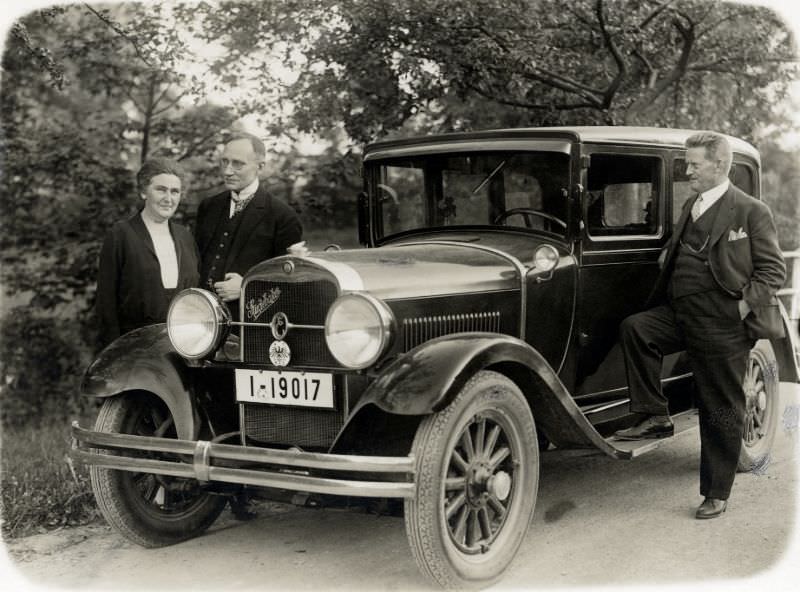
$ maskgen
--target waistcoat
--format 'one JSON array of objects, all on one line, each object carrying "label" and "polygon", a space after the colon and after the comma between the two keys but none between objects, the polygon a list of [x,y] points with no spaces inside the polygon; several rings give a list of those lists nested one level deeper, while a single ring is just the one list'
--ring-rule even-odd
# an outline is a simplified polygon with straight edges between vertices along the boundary
[{"label": "waistcoat", "polygon": [[230,256],[233,239],[237,232],[243,218],[244,209],[218,226],[212,239],[212,246],[209,250],[209,256],[202,261],[201,278],[201,286],[209,289],[213,288],[213,283],[224,280],[224,276],[228,269],[228,260]]}]

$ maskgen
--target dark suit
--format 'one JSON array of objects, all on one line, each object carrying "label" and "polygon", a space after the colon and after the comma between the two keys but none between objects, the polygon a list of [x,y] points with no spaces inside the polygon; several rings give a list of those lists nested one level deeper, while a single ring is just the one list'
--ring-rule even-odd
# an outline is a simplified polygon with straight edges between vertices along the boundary
[{"label": "dark suit", "polygon": [[[712,290],[687,297],[672,297],[671,288],[683,237],[690,225],[690,213],[697,196],[688,200],[666,249],[662,269],[650,299],[654,308],[627,318],[621,325],[621,338],[631,399],[631,411],[649,415],[667,415],[667,402],[661,391],[660,378],[662,356],[686,349],[696,382],[701,438],[700,494],[708,498],[727,499],[733,483],[741,447],[746,399],[741,386],[749,352],[756,339],[783,337],[783,328],[775,294],[785,280],[785,266],[778,243],[774,222],[767,206],[731,185],[714,207],[715,217],[711,222],[702,264],[696,264],[708,280]],[[743,298],[752,310],[743,321],[739,318],[738,302]],[[710,209],[704,216],[714,214]]]},{"label": "dark suit", "polygon": [[[737,300],[743,298],[753,310],[744,321],[752,338],[779,338],[785,336],[776,293],[785,282],[786,268],[778,242],[776,229],[768,206],[732,185],[720,199],[720,207],[709,238],[709,262],[712,273],[721,290]],[[665,301],[667,284],[671,276],[681,237],[697,195],[686,201],[673,234],[667,246],[662,269],[649,300],[651,305]],[[747,235],[747,239],[729,240],[731,232],[736,233],[741,231]]]},{"label": "dark suit", "polygon": [[[298,217],[292,208],[283,202],[268,195],[266,189],[260,184],[256,193],[241,213],[237,214],[241,219],[232,224],[229,216],[231,191],[226,191],[206,199],[200,203],[197,215],[196,234],[201,260],[201,282],[204,288],[210,288],[210,283],[223,280],[226,273],[236,273],[243,276],[253,266],[267,259],[286,254],[287,247],[301,240],[302,228]],[[234,319],[238,318],[239,300],[227,302]],[[220,237],[229,223],[232,235],[221,241]],[[225,244],[225,248],[220,250],[220,244]]]},{"label": "dark suit", "polygon": [[195,242],[188,230],[180,225],[168,222],[176,251],[178,266],[178,282],[176,288],[168,290],[163,287],[159,263],[151,237],[141,217],[141,212],[129,219],[116,223],[105,237],[100,256],[97,283],[96,306],[100,344],[104,346],[123,334],[140,327],[165,322],[172,295],[179,290],[197,286],[199,282],[199,258]]}]

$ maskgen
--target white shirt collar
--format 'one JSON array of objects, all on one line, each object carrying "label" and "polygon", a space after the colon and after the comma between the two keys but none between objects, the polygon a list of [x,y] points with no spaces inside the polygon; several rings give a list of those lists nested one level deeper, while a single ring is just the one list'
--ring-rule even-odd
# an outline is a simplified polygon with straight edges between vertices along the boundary
[{"label": "white shirt collar", "polygon": [[249,184],[237,193],[237,192],[231,190],[231,198],[234,202],[248,197],[256,193],[259,185],[259,181],[257,177]]},{"label": "white shirt collar", "polygon": [[698,217],[716,203],[728,190],[731,182],[727,179],[724,182],[700,194],[702,201],[700,205]]}]

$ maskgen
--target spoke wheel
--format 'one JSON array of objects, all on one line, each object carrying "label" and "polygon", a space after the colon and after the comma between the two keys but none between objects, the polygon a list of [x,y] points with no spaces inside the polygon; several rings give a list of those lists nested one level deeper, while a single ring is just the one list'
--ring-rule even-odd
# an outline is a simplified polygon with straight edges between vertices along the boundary
[{"label": "spoke wheel", "polygon": [[741,451],[738,465],[739,471],[756,471],[765,466],[778,426],[779,385],[778,366],[772,346],[767,340],[760,340],[750,352],[742,385],[746,401]]},{"label": "spoke wheel", "polygon": [[516,385],[501,374],[485,371],[477,374],[446,409],[423,420],[414,441],[413,452],[417,460],[417,496],[405,504],[406,529],[412,550],[422,573],[445,588],[489,585],[500,577],[516,553],[526,533],[535,506],[538,484],[538,445],[535,426],[527,403]]},{"label": "spoke wheel", "polygon": [[[197,536],[210,526],[224,508],[225,498],[204,492],[196,480],[127,471],[90,467],[92,487],[100,510],[108,523],[129,539],[145,547],[157,547],[171,544]],[[170,438],[176,438],[174,423],[167,407],[160,399],[148,393],[129,393],[104,400],[94,428],[98,431]],[[146,458],[174,460],[174,456],[158,453],[147,453]]]}]

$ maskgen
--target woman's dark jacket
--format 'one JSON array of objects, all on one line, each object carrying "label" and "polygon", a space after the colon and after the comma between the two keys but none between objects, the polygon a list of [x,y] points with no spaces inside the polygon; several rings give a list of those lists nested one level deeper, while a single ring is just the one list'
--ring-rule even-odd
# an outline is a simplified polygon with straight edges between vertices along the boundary
[{"label": "woman's dark jacket", "polygon": [[175,290],[166,290],[162,283],[160,267],[150,235],[139,213],[129,219],[116,223],[105,238],[100,256],[97,284],[96,313],[98,319],[100,345],[105,346],[121,335],[143,326],[165,322],[171,295],[183,289],[197,286],[199,282],[199,257],[195,241],[187,229],[175,223],[168,222],[176,251],[178,266],[178,283]]}]

